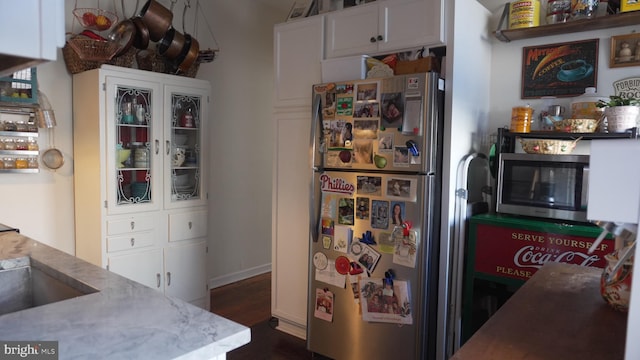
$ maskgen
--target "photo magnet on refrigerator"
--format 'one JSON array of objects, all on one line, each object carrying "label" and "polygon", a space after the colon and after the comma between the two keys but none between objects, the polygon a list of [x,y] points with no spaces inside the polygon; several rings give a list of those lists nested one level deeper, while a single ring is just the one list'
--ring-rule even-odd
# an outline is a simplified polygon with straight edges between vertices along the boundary
[{"label": "photo magnet on refrigerator", "polygon": [[316,296],[314,316],[317,318],[330,322],[332,322],[333,317],[334,299],[334,294],[327,289],[316,289]]}]

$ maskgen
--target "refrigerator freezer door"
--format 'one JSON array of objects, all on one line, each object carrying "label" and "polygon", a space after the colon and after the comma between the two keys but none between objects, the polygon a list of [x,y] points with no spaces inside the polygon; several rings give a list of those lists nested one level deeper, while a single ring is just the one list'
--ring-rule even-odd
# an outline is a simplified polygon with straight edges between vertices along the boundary
[{"label": "refrigerator freezer door", "polygon": [[322,164],[313,166],[331,169],[350,169],[366,171],[408,172],[427,174],[436,172],[438,150],[441,146],[442,101],[443,93],[439,88],[439,75],[435,73],[420,73],[393,77],[382,79],[371,79],[315,85],[313,89],[314,99],[314,122],[312,140],[315,144],[312,149],[316,155],[323,154],[314,158]]},{"label": "refrigerator freezer door", "polygon": [[[365,173],[329,171],[316,173],[314,179],[316,192],[314,197],[318,202],[312,223],[318,224],[318,240],[310,244],[307,344],[311,351],[336,359],[423,359],[432,349],[426,344],[430,337],[435,339],[435,334],[430,332],[435,322],[437,279],[437,246],[432,234],[437,233],[437,210],[432,210],[437,202],[435,189],[437,185],[433,176],[402,174]],[[366,279],[373,280],[393,277],[393,281],[407,285],[408,314],[400,315],[392,309],[380,307],[364,313],[359,302],[364,297],[351,286],[358,278]],[[410,236],[404,237],[402,225],[405,221],[411,223]],[[397,296],[402,299],[402,289],[394,288]],[[370,319],[380,316],[383,321],[365,320],[365,315]],[[332,298],[329,304],[325,304],[326,294]],[[365,255],[371,255],[370,263]]]}]

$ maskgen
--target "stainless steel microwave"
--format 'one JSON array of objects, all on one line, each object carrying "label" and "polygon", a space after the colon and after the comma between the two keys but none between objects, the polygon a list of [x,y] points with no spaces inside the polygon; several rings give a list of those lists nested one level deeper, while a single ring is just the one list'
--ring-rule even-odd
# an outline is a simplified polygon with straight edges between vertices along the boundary
[{"label": "stainless steel microwave", "polygon": [[496,206],[496,212],[554,219],[577,221],[586,221],[586,215],[588,199],[588,187],[589,155],[555,155],[511,153],[501,153],[499,159]]}]

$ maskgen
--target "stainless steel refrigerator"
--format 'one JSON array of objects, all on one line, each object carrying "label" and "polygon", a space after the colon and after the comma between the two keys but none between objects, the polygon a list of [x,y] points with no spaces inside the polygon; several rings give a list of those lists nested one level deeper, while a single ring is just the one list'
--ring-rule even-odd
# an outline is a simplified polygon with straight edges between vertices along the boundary
[{"label": "stainless steel refrigerator", "polygon": [[311,188],[307,346],[310,351],[334,359],[429,359],[435,356],[439,254],[438,238],[440,221],[441,185],[443,82],[438,73],[429,72],[378,79],[369,79],[313,85],[313,120],[311,138],[311,158],[313,174]]}]

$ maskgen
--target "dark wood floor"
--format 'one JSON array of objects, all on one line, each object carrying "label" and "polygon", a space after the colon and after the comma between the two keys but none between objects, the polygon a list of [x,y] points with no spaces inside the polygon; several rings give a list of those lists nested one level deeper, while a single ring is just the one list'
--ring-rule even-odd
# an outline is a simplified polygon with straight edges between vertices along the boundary
[{"label": "dark wood floor", "polygon": [[271,318],[271,274],[268,273],[211,290],[211,311],[217,314],[251,328],[251,342],[246,345],[227,354],[227,360],[256,360],[260,359],[279,360],[316,359],[306,348],[305,341],[275,329],[277,325],[277,320]]}]

